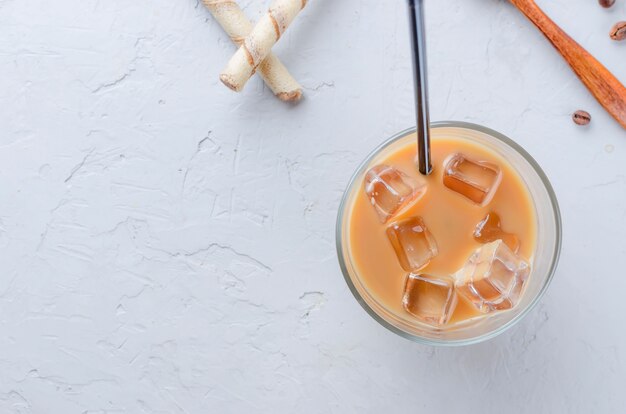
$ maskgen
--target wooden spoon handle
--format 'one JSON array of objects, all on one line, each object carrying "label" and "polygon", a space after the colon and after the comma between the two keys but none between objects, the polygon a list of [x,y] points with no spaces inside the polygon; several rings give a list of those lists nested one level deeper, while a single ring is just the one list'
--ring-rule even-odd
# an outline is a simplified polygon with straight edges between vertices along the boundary
[{"label": "wooden spoon handle", "polygon": [[622,126],[626,129],[626,89],[610,71],[568,35],[541,10],[533,0],[509,0],[538,27],[565,59],[577,75],[599,102]]}]

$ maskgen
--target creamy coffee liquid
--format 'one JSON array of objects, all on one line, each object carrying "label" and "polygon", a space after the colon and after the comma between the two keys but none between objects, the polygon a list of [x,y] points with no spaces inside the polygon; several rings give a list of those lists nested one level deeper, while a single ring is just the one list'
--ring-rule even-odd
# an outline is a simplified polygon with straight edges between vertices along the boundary
[{"label": "creamy coffee liquid", "polygon": [[[427,187],[426,194],[413,205],[383,224],[372,204],[362,187],[353,204],[349,222],[350,251],[358,276],[374,298],[395,313],[411,317],[401,304],[408,272],[403,269],[386,232],[390,224],[396,221],[417,216],[422,218],[437,245],[438,253],[420,273],[431,275],[452,275],[462,268],[472,253],[478,248],[485,245],[474,239],[474,229],[490,213],[496,213],[503,231],[516,237],[519,244],[518,254],[532,266],[532,258],[536,243],[536,218],[532,199],[522,178],[501,156],[476,143],[456,138],[435,137],[432,143],[432,161],[434,168],[433,175],[422,177],[415,166],[416,148],[414,140],[385,158],[376,160],[376,164],[384,164],[397,168],[412,179],[425,180]],[[487,205],[482,206],[455,192],[444,185],[444,161],[459,153],[473,159],[498,165],[502,175],[499,187]],[[448,324],[479,315],[478,310],[459,294],[458,303]]]}]

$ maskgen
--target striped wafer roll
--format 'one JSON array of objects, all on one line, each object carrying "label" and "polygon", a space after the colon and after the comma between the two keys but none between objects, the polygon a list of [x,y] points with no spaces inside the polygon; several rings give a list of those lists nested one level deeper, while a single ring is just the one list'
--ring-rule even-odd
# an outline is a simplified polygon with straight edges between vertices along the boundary
[{"label": "striped wafer roll", "polygon": [[270,53],[272,48],[295,18],[300,11],[305,7],[307,0],[274,0],[268,12],[261,19],[252,30],[221,74],[220,79],[228,87],[236,91],[241,91],[248,80],[259,66]]},{"label": "striped wafer roll", "polygon": [[[203,0],[204,4],[236,45],[241,46],[246,38],[254,28],[235,0]],[[302,88],[276,56],[271,53],[259,65],[258,72],[268,86],[277,97],[284,101],[298,101],[302,95]]]}]

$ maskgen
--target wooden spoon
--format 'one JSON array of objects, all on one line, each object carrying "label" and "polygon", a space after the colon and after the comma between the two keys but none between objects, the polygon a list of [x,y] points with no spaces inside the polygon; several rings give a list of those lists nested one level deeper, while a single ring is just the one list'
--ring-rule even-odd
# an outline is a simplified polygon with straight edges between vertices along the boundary
[{"label": "wooden spoon", "polygon": [[626,129],[626,89],[612,73],[566,33],[543,12],[537,5],[534,0],[510,0],[524,15],[536,25],[565,59],[577,75],[604,108]]}]

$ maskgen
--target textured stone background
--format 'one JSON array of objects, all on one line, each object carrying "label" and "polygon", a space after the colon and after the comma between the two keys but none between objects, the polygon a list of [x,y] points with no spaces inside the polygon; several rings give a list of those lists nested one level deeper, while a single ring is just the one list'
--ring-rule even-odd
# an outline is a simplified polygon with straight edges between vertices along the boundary
[{"label": "textured stone background", "polygon": [[[433,119],[479,122],[515,138],[543,165],[559,196],[564,216],[564,250],[557,277],[541,304],[518,326],[489,343],[460,349],[433,349],[394,336],[368,317],[348,292],[335,260],[334,225],[340,195],[356,165],[377,143],[412,123],[411,75],[405,1],[313,0],[275,50],[306,88],[306,100],[294,108],[276,101],[257,78],[239,96],[220,85],[216,77],[234,49],[207,11],[194,0],[0,0],[0,413],[237,413],[248,412],[323,413],[439,412],[626,412],[626,352],[624,323],[626,280],[626,134],[596,103],[542,36],[507,1],[483,0],[427,1]],[[610,25],[626,18],[625,0],[608,12],[591,0],[543,0],[539,3],[567,30],[626,82],[626,45],[609,41]],[[577,128],[568,117],[581,107],[595,117],[590,128]],[[257,20],[267,1],[244,1],[248,15]]]}]

